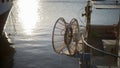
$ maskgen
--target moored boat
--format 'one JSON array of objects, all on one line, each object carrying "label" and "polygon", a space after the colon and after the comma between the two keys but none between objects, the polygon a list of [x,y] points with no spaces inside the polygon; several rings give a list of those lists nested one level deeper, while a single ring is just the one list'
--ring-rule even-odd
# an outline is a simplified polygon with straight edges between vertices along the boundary
[{"label": "moored boat", "polygon": [[8,37],[7,39],[6,34],[7,33],[3,32],[5,24],[6,24],[7,16],[8,18],[9,13],[11,10],[13,4],[11,3],[14,1],[10,0],[0,0],[0,68],[12,68],[13,61],[14,49],[14,48],[9,45],[11,45],[8,41]]},{"label": "moored boat", "polygon": [[10,0],[0,0],[0,38],[2,35],[3,31],[6,20],[12,6],[12,1]]}]

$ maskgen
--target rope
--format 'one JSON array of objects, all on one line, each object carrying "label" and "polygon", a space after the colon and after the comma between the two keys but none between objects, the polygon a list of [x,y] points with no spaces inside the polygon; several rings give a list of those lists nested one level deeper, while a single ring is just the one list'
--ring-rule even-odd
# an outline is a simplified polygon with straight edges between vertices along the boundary
[{"label": "rope", "polygon": [[94,47],[86,42],[84,39],[84,37],[82,35],[83,42],[89,47],[100,52],[110,55],[116,57],[120,58],[120,56],[114,54],[109,52],[104,51]]}]

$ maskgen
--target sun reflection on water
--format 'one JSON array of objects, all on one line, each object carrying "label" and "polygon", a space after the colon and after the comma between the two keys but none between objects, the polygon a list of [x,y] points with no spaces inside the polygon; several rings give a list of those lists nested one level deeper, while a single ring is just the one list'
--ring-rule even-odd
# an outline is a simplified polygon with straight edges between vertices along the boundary
[{"label": "sun reflection on water", "polygon": [[34,0],[18,0],[18,20],[21,24],[26,35],[32,35],[32,33],[34,29],[36,27],[36,23],[38,22],[39,15],[38,17],[38,1]]}]

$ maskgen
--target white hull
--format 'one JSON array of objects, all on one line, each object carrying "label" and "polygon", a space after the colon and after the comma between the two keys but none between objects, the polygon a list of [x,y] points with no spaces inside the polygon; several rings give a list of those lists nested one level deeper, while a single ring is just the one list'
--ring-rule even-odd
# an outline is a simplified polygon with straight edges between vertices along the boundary
[{"label": "white hull", "polygon": [[119,1],[115,0],[112,0],[108,1],[110,0],[106,1],[108,0],[102,1],[96,1],[94,0],[93,3],[95,8],[100,9],[110,9],[111,8],[116,9],[120,9],[120,1],[118,0]]}]

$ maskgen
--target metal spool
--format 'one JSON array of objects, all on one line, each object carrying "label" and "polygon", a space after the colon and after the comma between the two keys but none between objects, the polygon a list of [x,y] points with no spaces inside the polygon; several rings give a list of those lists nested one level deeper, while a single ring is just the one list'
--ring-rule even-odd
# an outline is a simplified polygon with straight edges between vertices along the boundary
[{"label": "metal spool", "polygon": [[79,46],[78,42],[79,44],[80,34],[79,24],[77,20],[78,19],[73,18],[70,22],[69,26],[72,30],[72,33],[71,42],[68,46],[69,52],[70,50],[70,55],[76,55],[74,54],[78,53],[78,44]]},{"label": "metal spool", "polygon": [[78,21],[74,18],[71,20],[69,24],[65,22],[67,21],[63,20],[65,19],[61,17],[61,18],[58,19],[55,24],[53,30],[52,36],[52,40],[53,48],[55,51],[56,52],[60,54],[65,54],[69,56],[70,56],[74,55],[77,51],[77,47],[79,39],[78,40],[79,36],[79,26]]},{"label": "metal spool", "polygon": [[64,18],[60,17],[56,22],[53,29],[52,36],[52,42],[54,51],[60,54],[64,54],[62,53],[66,54],[63,52],[66,50],[68,50],[66,45],[64,41],[65,39],[64,40],[64,35],[66,31],[67,25],[66,20],[65,22]]}]

